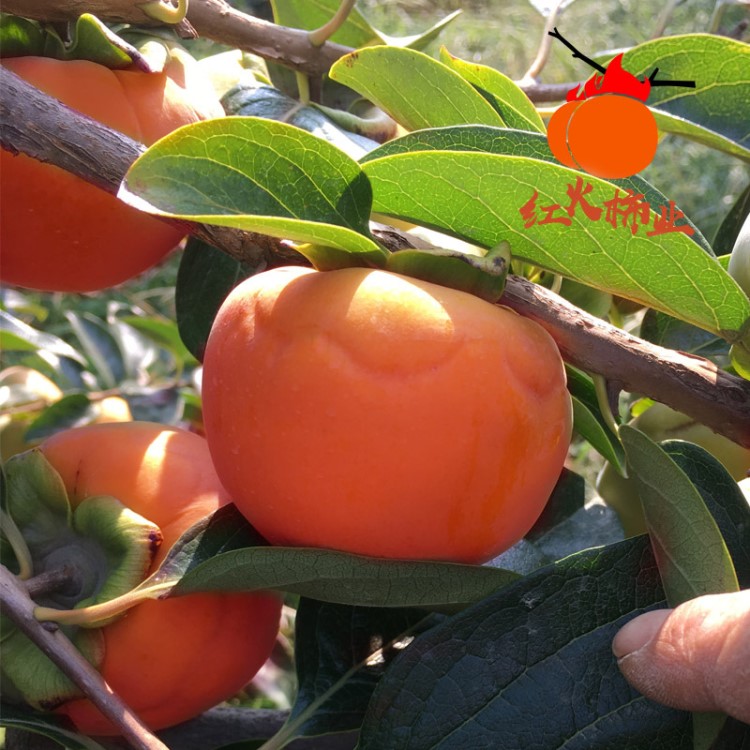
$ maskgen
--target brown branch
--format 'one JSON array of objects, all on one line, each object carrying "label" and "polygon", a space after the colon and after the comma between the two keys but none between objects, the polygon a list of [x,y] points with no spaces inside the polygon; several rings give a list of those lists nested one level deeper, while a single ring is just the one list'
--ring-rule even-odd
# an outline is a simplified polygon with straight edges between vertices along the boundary
[{"label": "brown branch", "polygon": [[[681,411],[740,444],[750,447],[750,383],[721,371],[708,360],[649,344],[580,310],[546,289],[517,278],[510,278],[502,302],[542,324],[556,340],[566,360],[573,365],[617,382],[623,389],[651,397]],[[114,194],[129,165],[142,152],[142,146],[65,107],[5,70],[0,69],[0,145],[8,150],[25,152],[43,161],[54,163]],[[272,265],[301,261],[283,241],[235,230],[184,224],[190,231],[238,259]],[[391,248],[403,247],[410,241],[396,230],[389,228],[377,235]]]},{"label": "brown branch", "polygon": [[[353,52],[352,48],[328,42],[318,47],[312,44],[307,31],[280,26],[238,11],[222,0],[190,0],[187,19],[198,34],[208,39],[255,54],[265,59],[314,77],[326,74],[334,62],[344,55]],[[107,22],[126,22],[143,26],[156,24],[140,7],[145,0],[3,0],[3,11],[36,20],[65,21],[77,18],[81,13],[88,12]],[[522,84],[522,88],[533,102],[544,103],[564,100],[569,90],[580,82],[560,84]]]},{"label": "brown branch", "polygon": [[85,659],[59,628],[48,629],[34,617],[35,604],[24,587],[6,567],[0,565],[0,599],[4,615],[10,619],[55,665],[59,667],[95,706],[116,725],[130,745],[137,750],[168,750],[167,746],[151,733],[130,708],[125,705],[106,683],[99,672]]}]

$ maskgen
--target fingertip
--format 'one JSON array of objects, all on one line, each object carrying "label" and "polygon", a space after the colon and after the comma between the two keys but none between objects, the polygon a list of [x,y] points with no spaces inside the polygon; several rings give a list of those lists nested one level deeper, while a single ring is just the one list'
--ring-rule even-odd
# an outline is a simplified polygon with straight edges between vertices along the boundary
[{"label": "fingertip", "polygon": [[622,627],[613,640],[612,649],[615,657],[619,660],[638,651],[647,646],[660,631],[672,610],[663,609],[649,612],[635,618]]}]

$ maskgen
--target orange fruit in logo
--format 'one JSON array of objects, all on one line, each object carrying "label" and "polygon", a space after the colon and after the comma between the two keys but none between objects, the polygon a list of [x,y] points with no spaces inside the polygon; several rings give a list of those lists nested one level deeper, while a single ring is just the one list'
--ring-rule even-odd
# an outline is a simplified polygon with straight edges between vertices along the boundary
[{"label": "orange fruit in logo", "polygon": [[640,100],[617,94],[605,94],[586,99],[567,102],[554,113],[548,126],[548,143],[556,159],[566,166],[582,170],[595,176],[607,179],[625,178],[634,175],[650,164],[655,154],[658,141],[658,132],[655,120],[649,109]]},{"label": "orange fruit in logo", "polygon": [[534,322],[464,292],[386,272],[356,268],[325,272],[281,267],[252,277],[236,288],[222,306],[210,334],[204,360],[203,397],[205,430],[216,470],[238,508],[265,537],[276,544],[321,547],[378,557],[483,562],[515,544],[532,526],[545,506],[565,461],[571,430],[571,406],[560,352],[547,332]]}]

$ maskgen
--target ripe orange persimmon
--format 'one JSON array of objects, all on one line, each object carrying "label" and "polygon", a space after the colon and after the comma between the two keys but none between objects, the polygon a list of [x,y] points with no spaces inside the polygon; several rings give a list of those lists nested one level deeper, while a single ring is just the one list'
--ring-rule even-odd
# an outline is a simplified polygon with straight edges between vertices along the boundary
[{"label": "ripe orange persimmon", "polygon": [[[110,686],[153,730],[181,722],[232,696],[248,683],[269,655],[277,635],[281,604],[273,594],[252,594],[199,594],[138,604],[124,616],[103,627],[104,655],[100,670]],[[205,440],[195,434],[150,423],[132,422],[93,425],[58,433],[43,443],[40,449],[60,475],[68,491],[73,509],[88,496],[110,495],[160,527],[164,539],[152,565],[153,571],[182,532],[229,500],[213,469]],[[56,710],[68,716],[82,733],[97,735],[114,734],[114,728],[87,699],[74,699]]]},{"label": "ripe orange persimmon", "polygon": [[[156,264],[181,241],[182,232],[119,201],[115,197],[57,167],[5,151],[0,151],[0,202],[3,216],[0,225],[0,281],[33,289],[72,292],[93,291],[119,284]],[[5,58],[0,63],[30,83],[77,110],[147,145],[183,125],[224,114],[207,81],[203,86],[197,71],[189,70],[198,63],[180,58],[171,60],[162,73],[115,71],[89,61],[65,61],[36,57]]]},{"label": "ripe orange persimmon", "polygon": [[282,267],[253,277],[236,287],[220,309],[209,338],[204,361],[203,396],[206,435],[217,472],[239,509],[274,544],[324,547],[380,557],[484,562],[517,542],[537,520],[561,471],[571,433],[571,407],[561,357],[551,337],[536,323],[466,293],[381,271],[352,268],[327,272]]},{"label": "ripe orange persimmon", "polygon": [[656,151],[658,140],[658,131],[654,117],[641,100],[618,94],[602,94],[581,100],[569,101],[556,110],[549,123],[547,135],[550,148],[558,161],[567,166],[585,171],[592,175],[607,179],[624,178],[637,173],[650,164]]}]

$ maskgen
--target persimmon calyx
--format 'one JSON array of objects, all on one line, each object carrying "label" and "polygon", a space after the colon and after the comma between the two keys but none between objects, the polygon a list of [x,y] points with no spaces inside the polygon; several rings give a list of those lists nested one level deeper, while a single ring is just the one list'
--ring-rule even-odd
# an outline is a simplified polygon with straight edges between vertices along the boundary
[{"label": "persimmon calyx", "polygon": [[[37,575],[64,568],[71,572],[64,585],[34,597],[40,609],[55,612],[77,612],[119,598],[139,585],[147,575],[163,536],[158,526],[125,507],[119,500],[110,496],[91,496],[72,507],[61,477],[38,448],[10,458],[6,466],[6,489],[3,512],[21,535],[29,554],[32,572]],[[47,711],[81,693],[22,632],[4,622],[2,677],[28,704]],[[103,656],[100,632],[76,627],[65,628],[66,634],[86,657],[96,666]],[[2,544],[2,561],[12,571],[20,567],[14,559],[15,547]],[[71,625],[98,628],[121,613],[110,611],[107,618],[99,617],[95,623],[80,618]]]}]

